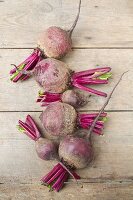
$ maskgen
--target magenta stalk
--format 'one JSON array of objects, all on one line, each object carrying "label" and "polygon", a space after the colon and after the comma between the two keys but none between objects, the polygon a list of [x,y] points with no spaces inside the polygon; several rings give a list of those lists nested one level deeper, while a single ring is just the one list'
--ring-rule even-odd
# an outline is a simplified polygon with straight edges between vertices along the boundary
[{"label": "magenta stalk", "polygon": [[42,183],[47,185],[49,188],[54,190],[58,192],[60,191],[66,181],[68,180],[69,176],[75,177],[73,178],[77,180],[80,179],[79,175],[77,174],[72,170],[67,170],[65,165],[65,167],[62,166],[65,164],[58,163],[48,174],[41,179],[41,181]]},{"label": "magenta stalk", "polygon": [[10,77],[11,81],[16,82],[20,80],[24,80],[23,81],[29,78],[30,77],[29,75],[25,75],[21,73],[21,70],[27,71],[30,70],[34,69],[34,68],[39,61],[41,60],[42,56],[42,51],[41,53],[40,49],[36,48],[32,54],[25,60],[20,64],[14,68],[10,71],[11,79]]}]

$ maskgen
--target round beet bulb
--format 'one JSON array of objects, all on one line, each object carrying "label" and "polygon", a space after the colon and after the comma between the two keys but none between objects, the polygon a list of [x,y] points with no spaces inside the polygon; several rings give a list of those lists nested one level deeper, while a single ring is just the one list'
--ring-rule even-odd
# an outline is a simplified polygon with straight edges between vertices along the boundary
[{"label": "round beet bulb", "polygon": [[44,138],[40,138],[36,141],[35,146],[36,150],[38,157],[39,157],[44,160],[49,160],[56,159],[57,157],[57,147],[51,140]]},{"label": "round beet bulb", "polygon": [[60,93],[64,91],[69,87],[70,77],[70,72],[71,72],[67,65],[65,63],[55,59],[49,58],[48,59],[44,59],[37,64],[33,71],[33,74],[36,80],[39,84],[39,85],[43,87],[45,91],[53,92],[58,93]]},{"label": "round beet bulb", "polygon": [[77,90],[66,90],[62,95],[61,100],[62,98],[62,102],[67,103],[71,105],[76,108],[83,106],[86,104],[87,104],[88,100],[88,97],[90,97],[86,95]]},{"label": "round beet bulb", "polygon": [[88,141],[82,138],[76,137],[74,137],[69,136],[65,138],[60,142],[59,149],[59,156],[61,160],[69,165],[69,166],[74,167],[77,169],[84,168],[87,166],[92,159],[92,147],[89,141]]},{"label": "round beet bulb", "polygon": [[38,40],[38,44],[37,42],[39,49],[43,52],[46,57],[49,57],[59,59],[66,55],[70,50],[71,52],[72,45],[72,41],[71,37],[74,29],[76,26],[77,22],[79,18],[81,4],[81,0],[79,0],[79,4],[78,11],[76,18],[72,26],[69,30],[63,30],[62,28],[54,26],[52,26],[47,29],[41,34],[39,39]]},{"label": "round beet bulb", "polygon": [[58,59],[64,56],[71,50],[72,46],[72,41],[70,36],[68,32],[60,28],[60,27],[59,27],[54,26],[50,27],[41,34],[39,39],[38,42],[38,46],[43,52],[46,57],[49,57]]},{"label": "round beet bulb", "polygon": [[65,136],[69,134],[69,135],[74,133],[76,123],[77,115],[76,111],[75,110],[72,106],[65,103],[57,102],[58,103],[53,103],[48,106],[45,111],[43,111],[40,117],[41,122],[45,130],[45,134],[48,138],[53,139],[57,139],[61,136]]}]

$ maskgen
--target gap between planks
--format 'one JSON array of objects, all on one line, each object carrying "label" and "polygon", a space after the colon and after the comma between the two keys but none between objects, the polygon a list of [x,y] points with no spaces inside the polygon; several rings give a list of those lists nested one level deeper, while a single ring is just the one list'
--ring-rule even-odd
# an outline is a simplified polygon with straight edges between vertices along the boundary
[{"label": "gap between planks", "polygon": [[[64,183],[67,184],[84,184],[95,183],[93,184],[97,183],[95,184],[99,183],[103,183],[107,184],[109,183],[111,184],[122,183],[120,184],[125,183],[131,183],[132,185],[133,181],[133,178],[130,178],[126,177],[124,178],[113,179],[105,178],[84,178],[77,180],[77,182],[71,178],[68,179],[70,180]],[[39,181],[29,182],[31,181],[25,182],[20,181],[15,181],[16,184],[17,183],[26,185],[29,184],[33,185],[34,184],[41,185]],[[2,181],[1,183],[0,181],[0,185],[5,184],[7,184],[7,181]],[[13,182],[14,184],[14,181],[11,181],[10,180],[10,185]]]},{"label": "gap between planks", "polygon": [[[27,113],[32,112],[37,113],[41,113],[42,111],[37,110],[39,111],[26,111],[28,110],[20,111],[13,111],[15,110],[11,111],[0,111],[0,113],[14,113],[17,112],[16,113],[20,112],[18,113],[29,112]],[[133,112],[133,110],[106,110],[105,108],[104,112],[111,112],[109,113],[118,112]],[[89,110],[85,109],[87,110],[77,110],[80,112],[99,112],[99,110]],[[42,106],[42,108],[43,108],[43,107]]]},{"label": "gap between planks", "polygon": [[[80,47],[76,46],[78,47],[72,47],[73,51],[75,49],[95,49],[93,50],[98,49],[133,49],[133,47]],[[27,49],[31,50],[29,49],[34,49],[37,47],[13,47],[15,48],[11,47],[5,47],[7,48],[4,47],[0,47],[0,50],[7,50],[5,49],[9,50],[13,50],[22,49],[29,50]]]}]

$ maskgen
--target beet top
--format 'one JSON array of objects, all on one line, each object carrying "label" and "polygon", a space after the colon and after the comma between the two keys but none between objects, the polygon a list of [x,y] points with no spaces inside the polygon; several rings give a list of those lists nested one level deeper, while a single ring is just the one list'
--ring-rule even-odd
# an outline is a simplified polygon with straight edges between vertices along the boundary
[{"label": "beet top", "polygon": [[19,122],[18,129],[22,132],[23,132],[29,137],[33,140],[35,141],[35,146],[37,154],[41,159],[46,160],[51,160],[57,158],[57,145],[52,141],[45,138],[42,138],[39,130],[37,127],[36,123],[35,122],[30,115],[27,115],[25,123],[24,121],[23,123],[20,119]]}]

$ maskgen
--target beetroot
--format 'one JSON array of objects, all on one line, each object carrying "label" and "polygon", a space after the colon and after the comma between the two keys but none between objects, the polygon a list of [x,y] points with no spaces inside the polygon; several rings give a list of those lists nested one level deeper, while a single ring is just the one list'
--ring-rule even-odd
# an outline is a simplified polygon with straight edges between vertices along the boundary
[{"label": "beetroot", "polygon": [[102,96],[106,97],[107,95],[106,93],[84,86],[87,85],[108,84],[108,79],[111,75],[111,73],[109,73],[111,69],[110,67],[99,68],[78,72],[72,72],[65,63],[55,59],[51,58],[41,60],[32,71],[23,71],[20,73],[33,75],[35,79],[39,84],[41,86],[44,88],[45,92],[60,93],[64,92],[66,90],[71,87],[75,87],[88,92],[91,93]]},{"label": "beetroot", "polygon": [[71,37],[74,29],[77,23],[79,17],[81,4],[81,0],[79,0],[79,6],[77,15],[75,20],[71,28],[68,30],[67,31],[60,28],[61,27],[52,26],[45,30],[40,36],[38,40],[37,45],[38,46],[34,51],[27,59],[10,71],[11,76],[11,80],[14,82],[16,82],[19,80],[24,80],[28,78],[30,77],[27,75],[22,75],[20,72],[20,70],[24,69],[25,70],[33,70],[36,65],[42,58],[50,57],[58,59],[63,57],[64,56],[70,51],[71,51],[72,46],[72,42]]},{"label": "beetroot", "polygon": [[89,141],[86,140],[82,138],[76,137],[70,137],[70,136],[65,138],[60,142],[59,149],[59,155],[61,160],[66,163],[70,166],[76,168],[76,169],[85,168],[91,160],[92,158],[92,147]]},{"label": "beetroot", "polygon": [[64,56],[71,50],[72,46],[72,41],[70,35],[70,33],[60,28],[60,27],[53,26],[51,27],[50,27],[40,35],[40,37],[38,41],[38,47],[42,50],[46,57],[50,57],[58,59],[63,57]]},{"label": "beetroot", "polygon": [[[76,112],[76,111],[72,106],[65,103],[57,102],[56,102],[47,106],[46,110],[41,113],[40,119],[43,126],[44,127],[46,136],[51,139],[57,139],[64,136],[73,134],[77,127],[81,127],[82,128],[87,129],[90,127],[97,115],[97,113],[85,114],[81,114]],[[102,120],[103,117],[106,117],[107,114],[105,113],[101,113],[101,119],[97,122],[95,126],[94,131],[97,134],[102,134],[102,131],[104,123]]]},{"label": "beetroot", "polygon": [[74,131],[76,127],[75,126],[76,124],[77,114],[74,108],[71,106],[67,104],[58,102],[57,103],[53,103],[48,106],[45,111],[43,111],[40,117],[40,119],[45,130],[45,134],[48,138],[53,139],[57,139],[61,136],[65,136],[68,134],[73,134]]},{"label": "beetroot", "polygon": [[25,123],[20,120],[19,119],[19,124],[18,129],[22,132],[23,132],[29,137],[35,141],[35,145],[36,151],[39,157],[44,160],[51,160],[57,158],[57,147],[52,141],[45,138],[42,138],[40,133],[34,121],[30,115],[29,114],[26,118],[26,119]]},{"label": "beetroot", "polygon": [[86,105],[89,100],[90,95],[85,95],[85,93],[81,93],[80,91],[76,90],[66,90],[63,94],[59,93],[55,93],[43,92],[39,92],[39,98],[38,96],[37,102],[40,102],[42,107],[45,106],[49,105],[51,103],[59,101],[62,102],[69,104],[76,108]]},{"label": "beetroot", "polygon": [[36,80],[39,84],[41,86],[47,91],[52,92],[59,93],[66,90],[69,86],[68,84],[70,81],[70,69],[68,69],[66,64],[63,62],[59,61],[55,59],[52,59],[48,58],[43,60],[37,64],[33,71],[33,76],[34,76]]}]

